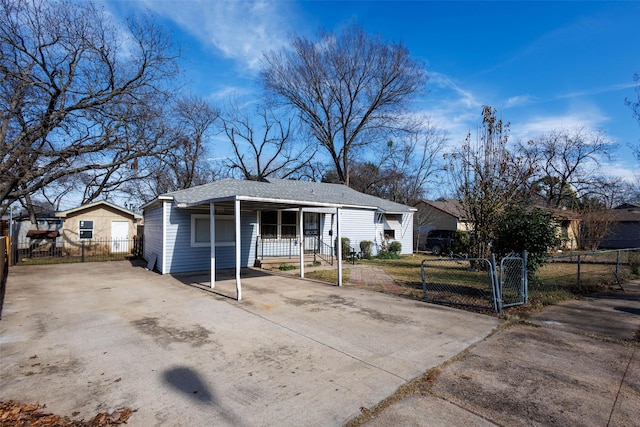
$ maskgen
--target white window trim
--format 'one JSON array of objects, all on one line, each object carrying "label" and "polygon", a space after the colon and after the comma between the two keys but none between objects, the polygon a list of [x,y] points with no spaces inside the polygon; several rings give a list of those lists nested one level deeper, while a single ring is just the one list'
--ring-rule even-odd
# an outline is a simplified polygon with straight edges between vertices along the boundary
[{"label": "white window trim", "polygon": [[[191,222],[190,243],[191,247],[210,247],[210,241],[204,242],[196,242],[195,239],[196,219],[205,219],[210,220],[210,214],[191,214]],[[234,215],[215,215],[215,220],[234,220]],[[231,242],[220,242],[216,241],[215,245],[216,247],[235,246],[235,241]]]}]

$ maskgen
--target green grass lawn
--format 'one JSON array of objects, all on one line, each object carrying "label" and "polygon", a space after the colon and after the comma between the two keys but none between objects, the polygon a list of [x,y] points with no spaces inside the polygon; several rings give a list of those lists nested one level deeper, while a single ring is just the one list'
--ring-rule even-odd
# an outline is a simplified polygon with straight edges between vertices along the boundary
[{"label": "green grass lawn", "polygon": [[[615,259],[607,260],[614,263],[603,262],[599,263],[582,262],[581,267],[580,283],[577,282],[577,263],[561,262],[549,263],[540,269],[535,279],[529,281],[529,304],[525,306],[513,307],[509,311],[526,316],[547,305],[568,299],[579,298],[590,292],[605,289],[610,286],[618,286],[615,271]],[[447,262],[438,262],[438,257],[422,254],[405,255],[396,260],[388,259],[358,260],[355,264],[375,266],[384,270],[400,285],[405,288],[404,296],[422,300],[421,262],[427,260],[430,282],[451,283],[469,287],[486,287],[487,279],[486,271],[475,271],[469,268],[469,262],[461,261],[457,263]],[[334,269],[306,273],[307,277],[335,283],[337,274]],[[627,266],[619,268],[618,277],[622,280],[639,277]],[[343,268],[344,283],[349,284],[349,268]]]}]

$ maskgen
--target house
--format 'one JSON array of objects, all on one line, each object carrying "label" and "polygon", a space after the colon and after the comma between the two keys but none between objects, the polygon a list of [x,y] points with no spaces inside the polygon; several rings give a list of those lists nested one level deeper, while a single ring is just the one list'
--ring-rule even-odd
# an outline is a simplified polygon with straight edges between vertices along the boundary
[{"label": "house", "polygon": [[361,241],[373,242],[373,254],[394,239],[402,244],[402,253],[412,253],[413,208],[361,193],[343,185],[337,184],[271,179],[262,182],[227,179],[162,195],[144,207],[144,258],[162,274],[210,270],[211,286],[215,286],[215,273],[217,269],[236,268],[237,299],[241,299],[240,268],[256,265],[267,257],[288,256],[300,263],[300,276],[304,277],[304,254],[312,252],[329,253],[337,259],[338,285],[342,284],[342,251],[335,249],[342,238],[347,237],[356,252]]},{"label": "house", "polygon": [[63,220],[57,217],[55,211],[47,210],[35,213],[35,224],[31,222],[31,217],[27,214],[21,214],[11,219],[13,229],[11,234],[13,245],[19,250],[26,250],[44,246],[60,248],[62,244],[60,237],[63,224]]},{"label": "house", "polygon": [[111,246],[111,252],[121,253],[130,251],[130,239],[137,235],[137,227],[141,224],[142,216],[114,204],[104,201],[98,201],[56,213],[56,218],[63,220],[62,231],[63,246],[70,247],[81,241],[93,241],[102,242]]},{"label": "house", "polygon": [[556,231],[557,235],[560,239],[560,250],[569,251],[577,250],[580,230],[580,225],[582,219],[580,215],[570,210],[540,207],[548,212],[556,222]]},{"label": "house", "polygon": [[434,230],[461,231],[469,231],[469,224],[461,204],[458,200],[454,199],[441,198],[433,201],[420,201],[415,204],[416,212],[414,218],[414,247],[417,248],[423,246],[430,231]]},{"label": "house", "polygon": [[640,248],[640,204],[628,203],[624,203],[606,213],[611,215],[611,221],[608,232],[600,244],[601,248],[615,249],[632,248]]}]

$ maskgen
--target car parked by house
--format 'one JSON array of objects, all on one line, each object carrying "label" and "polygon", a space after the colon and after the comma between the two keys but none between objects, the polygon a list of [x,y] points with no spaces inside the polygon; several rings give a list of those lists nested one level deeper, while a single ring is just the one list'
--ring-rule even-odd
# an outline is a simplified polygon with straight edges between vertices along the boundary
[{"label": "car parked by house", "polygon": [[455,231],[451,230],[431,230],[428,235],[421,249],[425,251],[431,251],[435,255],[439,255],[444,252],[449,252],[452,248],[453,243],[455,238]]}]

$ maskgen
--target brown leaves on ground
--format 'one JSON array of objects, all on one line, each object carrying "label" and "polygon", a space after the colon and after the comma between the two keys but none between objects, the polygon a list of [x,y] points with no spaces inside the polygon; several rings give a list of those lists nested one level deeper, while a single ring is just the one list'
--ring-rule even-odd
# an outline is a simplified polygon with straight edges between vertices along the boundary
[{"label": "brown leaves on ground", "polygon": [[0,427],[108,427],[126,424],[128,420],[135,410],[127,408],[121,408],[108,412],[99,413],[89,421],[81,420],[73,420],[68,417],[51,414],[40,411],[47,405],[41,406],[38,402],[31,404],[22,404],[11,400],[7,402],[0,401]]}]

